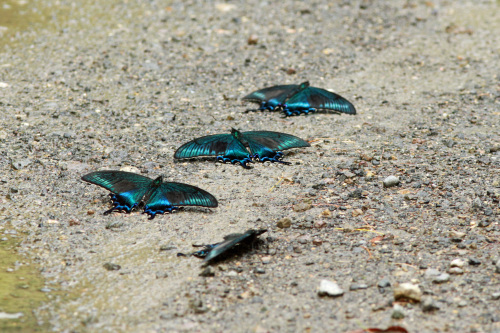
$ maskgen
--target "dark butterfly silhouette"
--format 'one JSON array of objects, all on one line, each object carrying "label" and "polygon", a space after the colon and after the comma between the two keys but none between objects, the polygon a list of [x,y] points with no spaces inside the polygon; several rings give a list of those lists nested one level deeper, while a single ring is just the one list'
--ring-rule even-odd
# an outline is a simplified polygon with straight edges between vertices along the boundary
[{"label": "dark butterfly silhouette", "polygon": [[[189,254],[178,253],[177,256],[187,256],[191,255],[195,256],[199,258],[204,258],[204,263],[207,263],[215,259],[219,259],[224,256],[232,253],[237,252],[236,247],[248,245],[254,243],[258,236],[266,232],[268,229],[248,229],[245,233],[241,234],[239,233],[226,235],[223,242],[207,245],[192,245],[195,247],[203,247],[203,249]],[[232,249],[235,250],[231,252],[227,252]]]},{"label": "dark butterfly silhouette", "polygon": [[[272,111],[277,110],[282,110],[286,116],[299,115],[303,113],[307,114],[313,112],[320,110],[329,110],[340,113],[356,114],[356,110],[352,104],[340,95],[334,93],[320,88],[311,87],[307,81],[297,85],[284,85],[268,87],[251,93],[243,98],[243,100],[261,104],[258,110],[263,111],[268,110]],[[250,112],[255,110],[246,110]]]},{"label": "dark butterfly silhouette", "polygon": [[310,147],[309,143],[295,136],[285,133],[266,131],[255,131],[241,132],[233,128],[230,134],[219,134],[206,136],[195,139],[185,144],[178,148],[174,155],[175,159],[191,158],[201,156],[217,156],[217,161],[222,162],[240,163],[245,168],[251,168],[246,164],[254,160],[276,162],[284,164],[289,164],[291,163],[281,161],[283,154],[280,150],[302,147]]},{"label": "dark butterfly silhouette", "polygon": [[128,172],[107,170],[94,172],[84,175],[82,180],[102,187],[112,192],[110,195],[114,207],[104,212],[105,216],[114,211],[124,211],[128,214],[142,202],[144,202],[144,213],[149,214],[149,219],[153,219],[156,214],[170,213],[180,208],[176,206],[194,206],[217,207],[218,203],[215,197],[209,193],[197,187],[187,184],[171,182],[163,182],[162,176],[153,179],[137,174]]}]

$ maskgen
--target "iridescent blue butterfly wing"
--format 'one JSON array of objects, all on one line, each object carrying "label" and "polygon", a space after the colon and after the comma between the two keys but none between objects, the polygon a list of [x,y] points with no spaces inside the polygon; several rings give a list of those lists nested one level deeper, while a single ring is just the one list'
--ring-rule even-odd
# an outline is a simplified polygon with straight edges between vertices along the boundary
[{"label": "iridescent blue butterfly wing", "polygon": [[119,171],[105,170],[107,171],[101,171],[93,172],[83,176],[82,180],[102,187],[112,192],[110,195],[113,202],[113,208],[103,213],[108,214],[114,211],[124,211],[128,213],[139,204],[144,195],[147,193],[150,188],[153,181],[152,179],[134,173]]},{"label": "iridescent blue butterfly wing", "polygon": [[302,113],[308,113],[320,110],[332,110],[336,112],[355,115],[356,111],[352,103],[341,96],[332,92],[319,88],[313,87],[309,87],[297,93],[286,100],[282,107],[286,116],[299,115]]},{"label": "iridescent blue butterfly wing", "polygon": [[191,206],[218,207],[218,202],[214,196],[206,191],[194,186],[182,183],[168,182],[164,182],[145,199],[146,203],[144,209],[144,213],[148,214],[150,219],[154,218],[156,214],[163,214],[178,209],[176,206]]},{"label": "iridescent blue butterfly wing", "polygon": [[252,160],[249,157],[249,153],[243,145],[235,138],[230,134],[218,134],[197,138],[179,147],[174,154],[174,158],[178,159],[202,156],[217,156],[217,161],[223,162],[240,163],[244,168],[249,168],[246,164]]},{"label": "iridescent blue butterfly wing", "polygon": [[[269,87],[255,91],[246,96],[242,98],[242,100],[252,102],[258,103],[261,105],[257,111],[263,111],[268,110],[273,111],[283,103],[291,96],[295,94],[301,90],[309,86],[309,82],[305,82],[298,85],[282,85]],[[253,110],[246,110],[249,111],[255,111]]]},{"label": "iridescent blue butterfly wing", "polygon": [[234,139],[231,134],[216,134],[197,138],[184,144],[176,150],[174,154],[174,158],[179,159],[196,157],[203,156],[212,156],[223,155],[226,151],[229,145]]},{"label": "iridescent blue butterfly wing", "polygon": [[281,161],[283,154],[281,151],[287,149],[305,147],[311,147],[308,142],[293,135],[278,132],[266,131],[250,131],[246,132],[243,132],[243,140],[247,142],[253,157],[258,159],[262,162],[268,161],[288,164],[290,163]]},{"label": "iridescent blue butterfly wing", "polygon": [[205,264],[219,257],[234,247],[240,244],[246,243],[247,244],[252,243],[260,235],[266,232],[268,229],[261,229],[255,230],[251,229],[242,234],[234,234],[228,235],[224,237],[224,241],[220,243],[214,244],[215,245],[209,252],[205,257],[204,262]]}]

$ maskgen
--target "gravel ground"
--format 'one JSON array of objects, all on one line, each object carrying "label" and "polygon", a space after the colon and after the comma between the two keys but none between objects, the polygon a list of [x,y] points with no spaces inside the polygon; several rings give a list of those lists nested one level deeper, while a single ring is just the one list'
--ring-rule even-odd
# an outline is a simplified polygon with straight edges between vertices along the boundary
[{"label": "gravel ground", "polygon": [[[191,1],[100,1],[96,4],[65,0],[43,2],[51,16],[46,26],[16,36],[16,42],[0,52],[0,135],[2,180],[0,222],[28,235],[19,251],[30,255],[41,265],[47,288],[55,295],[36,312],[38,320],[61,332],[344,332],[364,328],[399,325],[411,332],[500,332],[499,200],[500,196],[500,10],[498,1],[286,1],[276,5],[260,1],[233,2]],[[82,175],[93,170],[126,168],[154,178],[162,173],[170,181],[186,182],[208,190],[219,199],[219,209],[192,208],[149,221],[140,213],[101,215],[110,205],[107,191],[79,180]],[[293,165],[255,164],[251,170],[206,160],[173,162],[175,147],[197,136],[227,132],[232,129],[283,131],[311,141],[312,148],[288,151],[284,159]],[[240,97],[254,90],[274,84],[296,84],[306,80],[315,86],[335,91],[353,102],[359,112],[356,116],[325,114],[285,118],[276,113],[246,113]],[[191,243],[215,243],[227,234],[251,229],[266,228],[261,246],[203,271],[200,259],[177,257],[177,252],[192,252]],[[334,281],[344,292],[339,296],[320,296],[317,288],[331,286]],[[390,175],[399,179],[387,188],[383,183]],[[121,265],[119,270],[106,270],[105,263]]]}]

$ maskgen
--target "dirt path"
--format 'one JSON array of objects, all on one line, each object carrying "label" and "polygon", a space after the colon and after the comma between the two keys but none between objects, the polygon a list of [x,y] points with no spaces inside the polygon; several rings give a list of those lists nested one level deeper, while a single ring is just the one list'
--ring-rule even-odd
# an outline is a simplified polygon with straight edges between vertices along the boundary
[{"label": "dirt path", "polygon": [[[402,326],[410,332],[500,332],[499,292],[500,106],[500,10],[498,2],[432,1],[285,1],[279,6],[265,2],[225,3],[220,2],[100,1],[98,7],[84,2],[45,2],[51,16],[47,26],[18,36],[17,43],[5,46],[0,56],[0,133],[2,181],[0,221],[29,234],[19,250],[30,254],[42,267],[51,301],[35,311],[40,322],[49,323],[56,332],[346,332],[360,328]],[[110,206],[106,191],[80,181],[80,176],[92,170],[128,168],[154,178],[162,173],[167,180],[190,183],[214,193],[221,205],[216,209],[189,209],[150,221],[140,213],[101,215]],[[205,161],[173,163],[174,148],[194,137],[228,131],[232,129],[283,131],[312,141],[312,148],[289,151],[284,158],[293,165],[255,164],[252,170]],[[315,86],[335,91],[355,103],[357,116],[320,114],[283,119],[278,113],[245,113],[239,98],[256,89],[275,84],[296,84],[308,80]],[[215,243],[228,233],[266,227],[265,244],[244,255],[212,267],[214,276],[202,276],[199,259],[176,257],[177,252],[190,252],[192,243]],[[419,286],[421,302],[394,301],[394,291],[402,282]],[[319,297],[317,290],[323,279],[337,282],[344,292],[341,297]],[[389,175],[400,177],[398,187],[385,188],[382,182]],[[291,228],[278,228],[277,222],[289,217]],[[122,267],[112,272],[102,266],[109,261]]]}]

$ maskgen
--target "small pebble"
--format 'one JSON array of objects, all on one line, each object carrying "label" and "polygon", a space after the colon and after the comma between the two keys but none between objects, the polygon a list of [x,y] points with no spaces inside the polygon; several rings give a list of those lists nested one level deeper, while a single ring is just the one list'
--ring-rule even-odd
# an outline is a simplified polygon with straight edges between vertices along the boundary
[{"label": "small pebble", "polygon": [[312,208],[312,205],[309,203],[300,203],[298,204],[293,206],[293,210],[296,212],[301,212],[306,211]]},{"label": "small pebble", "polygon": [[461,259],[455,259],[450,263],[450,267],[457,267],[461,268],[465,265],[465,261]]},{"label": "small pebble", "polygon": [[262,268],[259,267],[255,269],[255,273],[258,274],[265,274],[265,270]]},{"label": "small pebble", "polygon": [[269,264],[271,261],[271,257],[269,256],[264,256],[266,257],[262,257],[261,260],[263,264]]},{"label": "small pebble", "polygon": [[396,303],[393,307],[393,311],[391,315],[392,318],[395,319],[402,319],[405,317],[405,313],[404,309],[401,305],[397,304]]},{"label": "small pebble", "polygon": [[337,283],[332,281],[326,280],[321,280],[320,285],[318,289],[318,295],[321,296],[330,296],[334,297],[343,295],[344,291],[339,287]]},{"label": "small pebble", "polygon": [[443,273],[433,279],[433,282],[438,284],[448,282],[450,279],[450,275],[447,273]]},{"label": "small pebble", "polygon": [[463,274],[464,272],[465,271],[461,268],[457,267],[453,267],[451,268],[450,268],[448,272],[451,274]]},{"label": "small pebble", "polygon": [[408,299],[413,300],[417,302],[420,302],[422,296],[422,292],[419,286],[409,283],[402,283],[394,288],[394,297],[396,300],[403,299]]},{"label": "small pebble", "polygon": [[470,264],[468,265],[477,266],[481,264],[481,263],[478,259],[474,258],[469,258],[468,263]]},{"label": "small pebble", "polygon": [[439,270],[431,268],[427,268],[424,274],[425,279],[426,278],[432,278],[440,275],[442,273]]},{"label": "small pebble", "polygon": [[108,262],[109,263],[105,263],[103,266],[106,270],[110,271],[119,270],[121,269],[121,266],[120,265]]},{"label": "small pebble", "polygon": [[399,178],[395,176],[391,175],[392,176],[389,176],[383,180],[384,187],[388,188],[390,187],[397,186],[400,182]]},{"label": "small pebble", "polygon": [[391,283],[389,279],[388,278],[384,278],[380,280],[377,285],[380,288],[385,288],[391,286]]},{"label": "small pebble", "polygon": [[156,278],[159,279],[167,278],[168,277],[168,273],[166,272],[165,272],[160,271],[156,272]]},{"label": "small pebble", "polygon": [[368,287],[368,285],[364,284],[357,284],[355,283],[351,285],[349,289],[353,291],[355,290],[362,289],[367,289]]},{"label": "small pebble", "polygon": [[441,309],[440,308],[436,302],[434,301],[432,297],[425,297],[422,301],[422,311],[425,312],[431,312],[437,310]]},{"label": "small pebble", "polygon": [[277,227],[280,228],[290,228],[292,221],[289,217],[284,217],[286,218],[283,218],[277,222]]},{"label": "small pebble", "polygon": [[500,292],[497,292],[492,294],[492,299],[495,300],[499,300],[500,298]]},{"label": "small pebble", "polygon": [[315,229],[316,227],[317,229],[326,227],[326,222],[322,220],[317,220],[319,221],[315,221],[313,225]]},{"label": "small pebble", "polygon": [[212,266],[209,266],[205,267],[199,275],[199,276],[206,277],[211,277],[215,276],[215,271],[213,267]]}]

